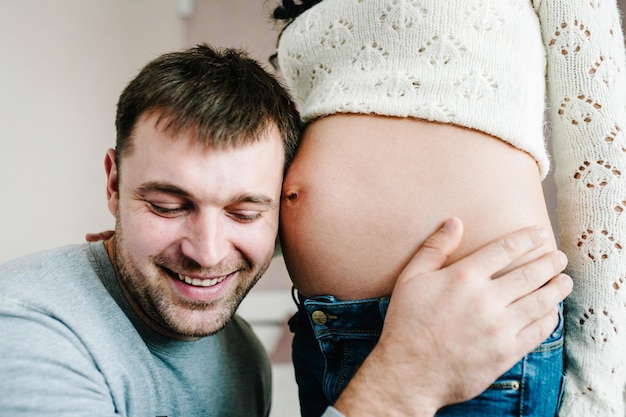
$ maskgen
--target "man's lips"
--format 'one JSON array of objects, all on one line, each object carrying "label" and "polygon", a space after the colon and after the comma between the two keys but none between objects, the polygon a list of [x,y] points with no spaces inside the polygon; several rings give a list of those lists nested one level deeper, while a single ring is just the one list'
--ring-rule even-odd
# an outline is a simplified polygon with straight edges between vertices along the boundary
[{"label": "man's lips", "polygon": [[205,278],[197,275],[187,275],[182,273],[174,272],[174,271],[164,267],[161,267],[171,278],[176,279],[187,284],[191,286],[198,287],[212,287],[220,283],[226,279],[233,276],[237,271],[233,271],[227,274],[221,275],[213,276],[209,278]]},{"label": "man's lips", "polygon": [[210,287],[215,285],[221,282],[233,273],[213,278],[200,278],[192,277],[185,275],[181,274],[177,274],[179,280],[184,282],[190,285],[200,287]]},{"label": "man's lips", "polygon": [[161,268],[171,280],[172,290],[176,294],[175,298],[181,298],[188,301],[204,303],[212,302],[224,296],[228,290],[233,288],[230,284],[240,271],[239,269],[231,270],[227,273],[222,271],[209,272],[204,274],[200,273],[187,273],[190,275],[180,272],[176,272],[162,266]]}]

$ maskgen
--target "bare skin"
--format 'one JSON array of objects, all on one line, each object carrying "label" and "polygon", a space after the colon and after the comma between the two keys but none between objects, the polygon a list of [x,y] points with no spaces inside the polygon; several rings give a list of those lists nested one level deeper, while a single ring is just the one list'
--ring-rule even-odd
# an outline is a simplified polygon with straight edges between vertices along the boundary
[{"label": "bare skin", "polygon": [[[535,225],[551,230],[536,161],[527,154],[492,136],[460,127],[417,120],[365,115],[338,114],[316,120],[307,127],[295,159],[288,172],[283,187],[281,214],[281,242],[286,263],[295,287],[306,297],[331,294],[342,300],[359,299],[389,295],[398,276],[422,242],[448,218],[456,216],[463,220],[465,231],[463,240],[447,262],[452,262],[473,252],[487,243],[516,230]],[[548,243],[555,250],[555,240],[550,231]],[[533,257],[529,254],[519,260],[518,265]]]}]

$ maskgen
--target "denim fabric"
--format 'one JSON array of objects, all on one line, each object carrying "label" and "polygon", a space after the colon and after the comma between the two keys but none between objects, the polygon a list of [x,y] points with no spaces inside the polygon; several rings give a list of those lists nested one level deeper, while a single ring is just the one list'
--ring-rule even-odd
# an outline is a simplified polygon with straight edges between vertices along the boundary
[{"label": "denim fabric", "polygon": [[[334,402],[365,358],[373,349],[379,338],[389,301],[388,297],[364,300],[338,301],[331,295],[300,300],[298,312],[289,321],[290,328],[294,335],[292,353],[299,393],[302,417],[320,417],[328,406]],[[499,378],[483,393],[470,401],[445,407],[438,412],[437,416],[445,417],[468,416],[495,416],[538,417],[555,416],[559,405],[563,374],[563,322],[561,309],[559,324],[548,339]]]}]

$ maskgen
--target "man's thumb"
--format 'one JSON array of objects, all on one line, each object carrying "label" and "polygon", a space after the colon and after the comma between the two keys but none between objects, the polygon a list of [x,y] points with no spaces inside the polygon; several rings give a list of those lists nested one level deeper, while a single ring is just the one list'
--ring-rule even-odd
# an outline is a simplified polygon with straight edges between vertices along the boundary
[{"label": "man's thumb", "polygon": [[438,270],[442,268],[450,254],[459,247],[463,233],[463,225],[460,219],[456,217],[452,217],[444,222],[444,223],[438,230],[428,237],[416,252],[403,271],[401,275],[403,277],[409,278],[419,274]]}]

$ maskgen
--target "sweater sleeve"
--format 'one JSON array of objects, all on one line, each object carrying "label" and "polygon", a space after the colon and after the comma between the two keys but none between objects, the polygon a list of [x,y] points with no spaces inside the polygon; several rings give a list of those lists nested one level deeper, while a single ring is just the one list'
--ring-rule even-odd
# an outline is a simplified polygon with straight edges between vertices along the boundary
[{"label": "sweater sleeve", "polygon": [[626,378],[626,81],[623,34],[616,0],[535,0],[534,5],[540,19],[547,58],[547,89],[557,192],[557,214],[561,248],[569,258],[568,272],[574,280],[574,291],[566,301],[566,336],[565,340],[566,378],[560,415],[570,417],[625,416],[624,393]]}]

